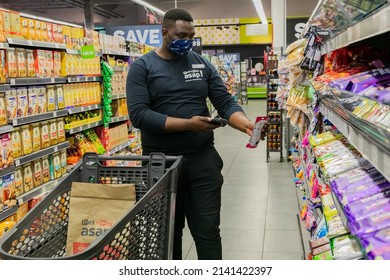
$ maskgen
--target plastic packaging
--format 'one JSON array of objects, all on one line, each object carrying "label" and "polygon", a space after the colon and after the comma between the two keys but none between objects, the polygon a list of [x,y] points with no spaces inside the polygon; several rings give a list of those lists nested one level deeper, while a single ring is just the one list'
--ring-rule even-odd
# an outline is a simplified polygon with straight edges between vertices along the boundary
[{"label": "plastic packaging", "polygon": [[253,130],[253,132],[250,138],[246,147],[251,149],[256,148],[261,139],[262,132],[263,128],[267,123],[267,117],[265,116],[258,116],[256,119],[255,126]]},{"label": "plastic packaging", "polygon": [[32,129],[32,141],[33,148],[32,146],[33,152],[39,151],[41,148],[41,130],[40,125],[39,123],[35,123],[31,125]]},{"label": "plastic packaging", "polygon": [[41,144],[42,148],[46,148],[50,147],[50,133],[49,122],[47,121],[41,123]]},{"label": "plastic packaging", "polygon": [[22,142],[23,152],[24,155],[28,155],[28,154],[32,153],[33,149],[32,144],[32,138],[29,124],[21,127]]}]

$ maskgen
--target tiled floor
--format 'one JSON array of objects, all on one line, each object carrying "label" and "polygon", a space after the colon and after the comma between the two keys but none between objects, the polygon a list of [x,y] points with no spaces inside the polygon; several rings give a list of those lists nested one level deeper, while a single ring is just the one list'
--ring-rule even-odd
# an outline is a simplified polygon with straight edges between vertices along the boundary
[{"label": "tiled floor", "polygon": [[[258,260],[262,259],[271,260],[285,260],[302,259],[302,249],[297,217],[298,207],[296,193],[292,183],[293,175],[291,163],[287,162],[279,163],[277,154],[272,155],[270,163],[266,163],[266,153],[265,142],[261,142],[257,149],[252,150],[244,148],[249,137],[229,127],[216,129],[215,134],[216,147],[224,161],[223,175],[225,181],[222,192],[221,230],[223,249],[223,259],[238,260]],[[249,100],[249,105],[242,105],[247,115],[252,119],[257,115],[265,115],[265,100]],[[189,260],[197,259],[195,246],[190,234],[186,228],[183,245],[184,255]]]}]

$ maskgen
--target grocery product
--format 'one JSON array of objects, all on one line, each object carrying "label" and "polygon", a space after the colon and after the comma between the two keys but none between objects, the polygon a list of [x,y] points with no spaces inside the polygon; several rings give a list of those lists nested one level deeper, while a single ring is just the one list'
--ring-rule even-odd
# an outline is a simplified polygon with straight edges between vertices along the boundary
[{"label": "grocery product", "polygon": [[47,99],[47,107],[49,112],[51,111],[55,111],[56,109],[56,91],[55,86],[48,86],[46,87],[47,93],[46,91]]},{"label": "grocery product", "polygon": [[[0,83],[5,83],[7,78],[8,78],[7,68],[6,59],[6,51],[4,50],[0,50]],[[0,36],[1,38],[1,34],[0,32]]]},{"label": "grocery product", "polygon": [[0,237],[1,237],[8,231],[14,227],[16,223],[15,221],[0,221]]},{"label": "grocery product", "polygon": [[27,58],[25,50],[21,48],[18,48],[14,51],[16,51],[17,67],[17,77],[18,77],[22,78],[27,77]]},{"label": "grocery product", "polygon": [[37,91],[35,87],[29,87],[28,90],[28,105],[29,103],[28,110],[28,115],[37,115],[39,110],[38,103]]},{"label": "grocery product", "polygon": [[41,185],[42,183],[42,163],[40,159],[33,162],[33,175],[34,187],[37,187]]},{"label": "grocery product", "polygon": [[49,123],[49,132],[50,142],[50,146],[56,145],[58,141],[58,134],[57,121],[55,120],[50,120]]},{"label": "grocery product", "polygon": [[6,50],[6,62],[8,77],[11,78],[16,78],[17,76],[17,66],[16,51],[14,48],[10,48]]},{"label": "grocery product", "polygon": [[54,77],[61,77],[61,52],[55,51],[53,53],[53,69]]},{"label": "grocery product", "polygon": [[14,180],[15,179],[14,174],[10,174],[5,176],[0,179],[1,180],[0,184],[2,185],[1,191],[2,189],[3,197],[2,195],[4,205],[9,207],[14,205],[16,197],[15,183]]},{"label": "grocery product", "polygon": [[29,26],[28,19],[26,18],[21,17],[20,22],[21,20],[21,24],[22,34],[23,39],[27,39],[28,41],[29,37]]},{"label": "grocery product", "polygon": [[49,77],[55,77],[54,66],[54,58],[53,51],[45,51],[46,63],[46,68],[45,66],[46,72],[46,76]]},{"label": "grocery product", "polygon": [[41,26],[41,22],[38,20],[34,20],[35,28],[35,33],[37,42],[38,41],[42,41],[42,35]]},{"label": "grocery product", "polygon": [[27,66],[27,76],[30,77],[35,77],[36,75],[35,62],[34,55],[34,51],[32,50],[26,49],[25,52],[26,52]]},{"label": "grocery product", "polygon": [[29,125],[25,125],[21,127],[22,142],[23,152],[24,155],[28,155],[28,154],[32,153],[33,149],[32,144],[32,137],[30,127]]},{"label": "grocery product", "polygon": [[47,66],[46,59],[47,59],[45,50],[34,50],[35,68],[36,76],[39,78],[44,78],[49,76],[47,72]]},{"label": "grocery product", "polygon": [[42,158],[42,182],[45,183],[46,183],[50,181],[50,169],[49,156],[48,158],[47,156]]},{"label": "grocery product", "polygon": [[[11,37],[11,24],[10,15],[9,11],[3,10],[1,12],[3,17],[3,21],[4,33],[5,37]],[[4,37],[4,41],[6,41],[5,39]]]},{"label": "grocery product", "polygon": [[63,118],[59,118],[61,119],[57,119],[57,137],[58,143],[60,143],[65,142],[66,138],[65,131],[64,125],[65,127],[65,122]]},{"label": "grocery product", "polygon": [[56,85],[55,88],[56,93],[57,107],[60,110],[65,108],[65,101],[63,85]]},{"label": "grocery product", "polygon": [[11,38],[22,38],[22,31],[20,18],[20,14],[16,12],[12,11],[9,11],[10,18],[11,32]]},{"label": "grocery product", "polygon": [[23,166],[23,177],[24,191],[27,192],[28,192],[34,188],[33,175],[31,163],[29,163],[24,165]]},{"label": "grocery product", "polygon": [[47,121],[45,121],[41,123],[41,144],[42,148],[46,148],[50,147],[50,131],[49,122]]},{"label": "grocery product", "polygon": [[44,21],[42,21],[41,24],[41,31],[42,41],[47,42],[48,40],[47,25],[48,24]]},{"label": "grocery product", "polygon": [[39,151],[41,148],[41,128],[39,123],[35,123],[31,125],[32,129],[32,134],[33,148],[33,152]]},{"label": "grocery product", "polygon": [[27,19],[28,21],[28,39],[31,40],[37,40],[35,26],[35,21],[32,19]]},{"label": "grocery product", "polygon": [[17,88],[16,92],[18,108],[17,112],[17,116],[18,118],[22,117],[26,117],[28,114],[29,107],[28,98],[28,93],[27,88],[23,88],[25,87],[21,88]]},{"label": "grocery product", "polygon": [[4,93],[0,93],[0,126],[2,125],[6,125],[8,122],[7,111],[6,106],[6,102],[7,104],[6,98]]},{"label": "grocery product", "polygon": [[61,168],[61,172],[62,176],[66,174],[67,172],[67,154],[66,150],[64,150],[60,152]]},{"label": "grocery product", "polygon": [[24,187],[23,174],[22,169],[21,167],[17,167],[15,170],[15,192],[16,198],[24,193]]},{"label": "grocery product", "polygon": [[52,23],[47,22],[46,24],[47,26],[47,37],[48,35],[47,41],[50,42],[54,42],[53,34],[53,30]]},{"label": "grocery product", "polygon": [[12,154],[14,158],[18,158],[22,156],[23,154],[22,148],[22,144],[21,129],[17,127],[16,127],[12,133],[11,132],[12,148]]},{"label": "grocery product", "polygon": [[47,97],[46,88],[42,86],[38,87],[36,87],[37,94],[38,100],[38,112],[39,114],[47,112],[47,105],[48,100]]},{"label": "grocery product", "polygon": [[50,179],[53,180],[59,179],[62,175],[62,168],[60,155],[58,152],[49,156],[50,168]]}]

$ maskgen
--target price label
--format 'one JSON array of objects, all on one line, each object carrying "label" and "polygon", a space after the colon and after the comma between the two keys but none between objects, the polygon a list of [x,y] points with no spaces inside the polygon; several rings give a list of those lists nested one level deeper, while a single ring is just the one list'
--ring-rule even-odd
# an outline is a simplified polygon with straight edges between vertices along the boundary
[{"label": "price label", "polygon": [[51,78],[51,83],[55,83],[55,78]]},{"label": "price label", "polygon": [[53,117],[57,117],[57,112],[55,112],[57,111],[53,112]]},{"label": "price label", "polygon": [[16,84],[16,80],[14,79],[10,79],[10,85],[15,85]]},{"label": "price label", "polygon": [[9,43],[9,44],[13,44],[13,42],[12,38],[7,38]]},{"label": "price label", "polygon": [[55,48],[59,48],[59,44],[57,43],[55,43]]},{"label": "price label", "polygon": [[54,147],[54,152],[57,152],[58,151],[58,147],[56,147],[58,146]]},{"label": "price label", "polygon": [[16,166],[20,166],[20,160],[15,160],[15,164]]},{"label": "price label", "polygon": [[27,41],[27,42],[29,46],[33,46],[33,42],[30,40]]},{"label": "price label", "polygon": [[78,82],[80,82],[80,77],[77,77],[76,80]]}]

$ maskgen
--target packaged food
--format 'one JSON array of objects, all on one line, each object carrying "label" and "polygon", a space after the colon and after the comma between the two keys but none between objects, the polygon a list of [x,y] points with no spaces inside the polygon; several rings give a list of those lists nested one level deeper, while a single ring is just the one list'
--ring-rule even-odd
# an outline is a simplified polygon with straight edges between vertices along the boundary
[{"label": "packaged food", "polygon": [[4,93],[0,93],[0,126],[2,125],[6,125],[8,122],[7,112],[6,105],[6,98]]},{"label": "packaged food", "polygon": [[41,24],[41,31],[42,41],[47,42],[48,40],[47,25],[48,24],[44,21],[42,21]]},{"label": "packaged food", "polygon": [[16,198],[24,193],[24,189],[23,174],[22,169],[21,167],[17,167],[15,170],[15,188]]},{"label": "packaged food", "polygon": [[31,125],[32,129],[32,133],[33,147],[33,152],[39,151],[41,148],[41,130],[40,125],[39,123],[35,123]]},{"label": "packaged food", "polygon": [[57,142],[60,143],[65,142],[66,138],[64,124],[65,126],[65,122],[63,118],[61,118],[57,120]]},{"label": "packaged food", "polygon": [[58,32],[58,25],[53,23],[52,26],[52,30],[53,42],[58,43],[59,43]]},{"label": "packaged food", "polygon": [[18,127],[17,126],[11,134],[12,148],[12,154],[14,158],[18,158],[22,156],[23,155],[22,148],[22,144],[21,129]]},{"label": "packaged food", "polygon": [[261,117],[257,117],[256,120],[255,128],[253,129],[253,133],[248,142],[246,146],[246,147],[251,149],[256,148],[261,139],[262,131],[265,124],[266,126],[267,122],[267,117],[265,116]]},{"label": "packaged food", "polygon": [[54,76],[57,77],[61,77],[61,52],[55,51],[53,53],[53,64]]},{"label": "packaged food", "polygon": [[62,85],[59,85],[55,86],[56,91],[56,95],[57,105],[58,110],[64,109],[65,108],[65,104],[64,93],[63,87]]},{"label": "packaged food", "polygon": [[44,50],[34,50],[35,68],[36,76],[40,78],[44,78],[49,76],[46,69],[46,51]]},{"label": "packaged food", "polygon": [[9,14],[10,14],[11,32],[11,37],[14,38],[22,38],[22,31],[20,18],[20,14],[16,12],[10,11]]},{"label": "packaged food", "polygon": [[15,221],[0,221],[0,237],[1,237],[8,231],[14,227],[16,223]]},{"label": "packaged food", "polygon": [[25,49],[27,61],[27,76],[30,77],[35,77],[36,75],[35,65],[34,54],[33,50],[31,50],[27,49],[26,51]]},{"label": "packaged food", "polygon": [[33,173],[34,187],[37,187],[41,185],[42,183],[42,163],[40,159],[33,162]]},{"label": "packaged food", "polygon": [[10,37],[11,39],[11,24],[10,15],[9,11],[2,10],[3,20],[3,24],[5,37]]},{"label": "packaged food", "polygon": [[22,140],[23,146],[22,144],[23,150],[23,154],[26,155],[30,154],[33,150],[32,143],[32,138],[31,134],[30,127],[29,125],[25,125],[21,127]]},{"label": "packaged food", "polygon": [[16,94],[17,92],[17,101],[18,105],[17,116],[19,118],[28,116],[29,103],[28,102],[28,95],[27,88],[18,88]]},{"label": "packaged food", "polygon": [[62,175],[62,170],[60,154],[58,152],[49,156],[50,168],[50,176],[51,180],[55,180],[61,177]]},{"label": "packaged food", "polygon": [[13,206],[15,202],[14,202],[16,198],[15,184],[14,179],[14,174],[9,174],[1,178],[2,182],[3,201],[4,205],[9,206]]},{"label": "packaged food", "polygon": [[54,77],[54,62],[53,51],[45,51],[46,61],[46,69],[47,77]]},{"label": "packaged food", "polygon": [[60,152],[61,164],[61,170],[62,172],[61,171],[62,176],[66,174],[67,172],[67,154],[66,150],[64,150]]},{"label": "packaged food", "polygon": [[46,88],[41,86],[42,87],[36,87],[37,94],[38,100],[38,112],[39,114],[47,112],[47,97]]},{"label": "packaged food", "polygon": [[48,38],[47,41],[50,42],[54,42],[53,35],[52,24],[48,22],[46,23],[47,27],[47,34]]},{"label": "packaged food", "polygon": [[[7,78],[8,78],[7,68],[6,59],[6,51],[4,50],[0,50],[0,83],[5,83]],[[1,38],[1,33],[0,36]]]},{"label": "packaged food", "polygon": [[32,19],[28,19],[28,39],[31,40],[37,40],[36,38],[35,21]]},{"label": "packaged food", "polygon": [[26,202],[19,205],[19,206],[15,216],[16,216],[16,222],[18,222],[26,216],[29,210],[28,207],[28,202]]},{"label": "packaged food", "polygon": [[384,178],[375,182],[367,183],[361,185],[343,194],[342,193],[341,200],[342,204],[345,205],[350,203],[375,194],[383,192],[390,190],[390,182],[389,182]]},{"label": "packaged food", "polygon": [[5,94],[6,100],[7,113],[7,117],[10,119],[13,119],[17,117],[17,109],[18,111],[17,98],[16,89],[11,89],[11,90],[6,92]]},{"label": "packaged food", "polygon": [[36,20],[34,21],[35,25],[36,40],[38,41],[42,41],[41,23],[39,20]]},{"label": "packaged food", "polygon": [[58,141],[57,128],[57,121],[55,120],[50,120],[49,123],[49,130],[50,142],[50,146],[56,145]]},{"label": "packaged food", "polygon": [[29,106],[28,111],[28,115],[34,115],[38,114],[38,103],[37,92],[35,87],[29,87],[28,90],[28,100]]},{"label": "packaged food", "polygon": [[46,148],[50,147],[50,133],[49,122],[47,121],[45,121],[41,123],[41,144],[42,148]]},{"label": "packaged food", "polygon": [[21,18],[21,23],[22,33],[22,37],[27,40],[29,39],[29,26],[28,19],[26,18]]},{"label": "packaged food", "polygon": [[48,86],[46,87],[47,91],[47,94],[46,92],[47,98],[47,107],[49,112],[51,111],[55,111],[56,109],[56,93],[55,86]]},{"label": "packaged food", "polygon": [[23,177],[24,187],[24,191],[27,192],[33,189],[34,188],[33,181],[33,176],[31,163],[29,163],[24,165],[23,166]]},{"label": "packaged food", "polygon": [[17,66],[16,51],[14,48],[10,48],[6,50],[6,61],[8,76],[10,78],[16,78],[17,76]]},{"label": "packaged food", "polygon": [[63,44],[64,42],[63,30],[63,26],[59,24],[57,27],[59,28],[57,28],[58,38],[58,43]]},{"label": "packaged food", "polygon": [[1,158],[0,165],[0,169],[6,168],[14,164],[14,158],[12,152],[12,142],[10,133],[5,133],[0,136],[1,152],[0,156]]},{"label": "packaged food", "polygon": [[360,246],[356,238],[349,235],[343,235],[345,236],[340,236],[335,238],[331,240],[331,245],[333,253],[334,259],[337,260],[348,260],[361,259],[363,256]]},{"label": "packaged food", "polygon": [[26,55],[25,50],[21,48],[17,48],[16,50],[17,68],[17,77],[18,77],[22,78],[27,77],[27,59]]},{"label": "packaged food", "polygon": [[42,179],[43,183],[46,183],[50,181],[50,167],[49,158],[47,157],[43,157],[42,160]]}]

